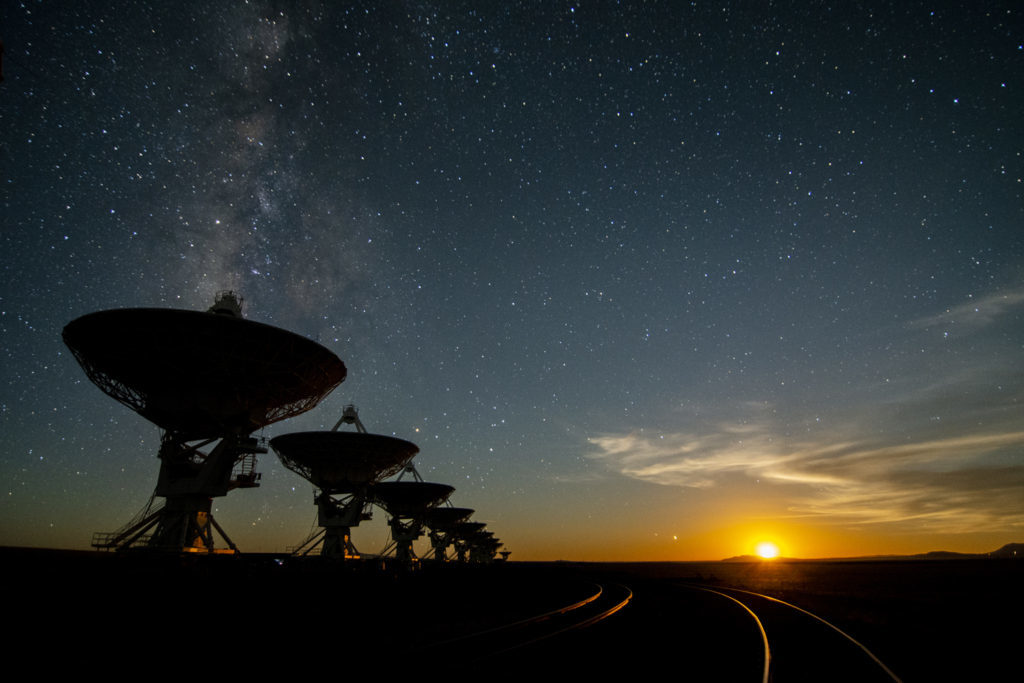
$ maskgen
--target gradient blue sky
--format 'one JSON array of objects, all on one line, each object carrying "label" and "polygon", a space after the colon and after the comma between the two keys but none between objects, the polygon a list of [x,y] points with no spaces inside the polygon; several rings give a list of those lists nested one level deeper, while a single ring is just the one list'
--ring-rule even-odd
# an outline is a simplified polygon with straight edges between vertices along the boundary
[{"label": "gradient blue sky", "polygon": [[[369,429],[418,442],[422,476],[456,486],[453,504],[475,508],[518,559],[712,559],[752,552],[757,540],[775,540],[785,554],[808,557],[935,550],[985,551],[1024,538],[1024,134],[1024,21],[1016,2],[948,10],[928,4],[542,3],[187,3],[9,2],[0,11],[4,56],[0,101],[2,413],[0,544],[87,548],[93,531],[114,531],[144,505],[156,481],[158,429],[92,387],[59,338],[66,322],[95,310],[138,305],[206,309],[217,290],[233,288],[245,296],[247,317],[315,338],[346,361],[350,378],[311,413],[267,428],[265,436],[333,426],[345,402],[355,402]],[[301,540],[315,519],[311,487],[268,455],[260,461],[264,485],[217,500],[217,518],[243,550],[280,550]],[[381,515],[352,534],[361,551],[378,551],[385,535]]]}]

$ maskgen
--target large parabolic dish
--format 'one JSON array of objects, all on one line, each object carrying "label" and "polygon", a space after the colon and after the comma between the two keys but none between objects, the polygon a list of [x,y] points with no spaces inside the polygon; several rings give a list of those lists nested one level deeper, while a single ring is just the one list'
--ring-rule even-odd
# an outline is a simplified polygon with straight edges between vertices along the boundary
[{"label": "large parabolic dish", "polygon": [[486,523],[482,522],[471,522],[467,521],[458,523],[451,528],[452,533],[463,539],[468,539],[480,532],[486,527]]},{"label": "large parabolic dish", "polygon": [[392,516],[413,518],[421,516],[427,509],[442,504],[454,491],[454,487],[445,484],[414,481],[399,481],[395,482],[381,482],[374,485],[372,495],[377,502]]},{"label": "large parabolic dish", "polygon": [[248,434],[267,425],[310,410],[346,378],[346,366],[333,352],[304,337],[269,325],[230,316],[186,310],[138,308],[101,311],[77,318],[64,328],[63,339],[90,379],[103,391],[162,428],[190,440],[220,437],[229,434]]},{"label": "large parabolic dish", "polygon": [[332,431],[290,433],[271,439],[270,444],[286,467],[297,473],[322,490],[333,493],[350,492],[359,486],[394,475],[404,467],[420,450],[415,444],[398,438],[374,434]]},{"label": "large parabolic dish", "polygon": [[452,507],[434,507],[427,510],[423,517],[425,523],[432,529],[447,531],[453,529],[458,524],[465,521],[471,516],[474,511],[473,509]]}]

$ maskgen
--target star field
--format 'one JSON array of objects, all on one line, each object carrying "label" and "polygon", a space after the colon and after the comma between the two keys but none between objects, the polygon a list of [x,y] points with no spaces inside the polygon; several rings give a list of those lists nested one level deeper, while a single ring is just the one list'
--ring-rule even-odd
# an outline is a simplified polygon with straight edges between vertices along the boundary
[{"label": "star field", "polygon": [[[92,532],[114,530],[145,504],[155,482],[158,429],[93,388],[60,340],[66,322],[97,309],[142,306],[206,309],[219,289],[244,295],[246,317],[315,338],[345,360],[350,377],[313,412],[266,429],[266,436],[333,425],[345,403],[355,402],[368,429],[415,441],[422,476],[456,486],[453,504],[475,508],[519,559],[712,559],[754,551],[734,546],[748,532],[780,533],[782,554],[812,556],[936,550],[985,551],[1019,539],[1024,522],[1024,433],[1022,425],[1024,326],[1024,20],[1013,2],[950,10],[924,3],[776,6],[727,3],[309,3],[125,4],[20,2],[2,8],[4,81],[0,83],[2,418],[0,544],[87,547]],[[264,485],[216,501],[218,518],[243,550],[279,550],[300,540],[315,515],[309,486],[268,455],[260,461]],[[352,539],[373,552],[377,531],[360,527]]]}]

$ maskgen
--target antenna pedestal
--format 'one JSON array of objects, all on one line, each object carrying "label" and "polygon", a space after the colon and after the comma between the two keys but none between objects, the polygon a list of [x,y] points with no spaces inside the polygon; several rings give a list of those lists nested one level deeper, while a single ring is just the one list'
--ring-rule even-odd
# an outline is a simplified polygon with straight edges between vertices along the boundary
[{"label": "antenna pedestal", "polygon": [[[253,471],[255,455],[267,453],[267,448],[260,445],[257,439],[244,436],[232,436],[224,438],[208,455],[198,449],[212,441],[207,441],[191,447],[171,433],[164,437],[158,456],[161,464],[155,495],[170,499],[179,496],[191,496],[222,497],[235,488],[248,488],[259,487],[259,474]],[[236,464],[242,465],[239,476],[233,476]]]},{"label": "antenna pedestal", "polygon": [[444,533],[432,529],[429,535],[434,560],[442,563],[447,560],[447,549],[450,543]]},{"label": "antenna pedestal", "polygon": [[[219,552],[238,553],[237,548],[220,526],[216,522],[211,514],[212,498],[182,496],[175,496],[167,499],[167,504],[162,508],[156,530],[146,545],[155,550],[191,553],[212,553]],[[216,530],[228,545],[229,550],[215,550],[213,530]]]},{"label": "antenna pedestal", "polygon": [[348,495],[340,499],[335,498],[326,492],[322,492],[317,496],[318,516],[318,524],[324,531],[321,554],[329,559],[340,560],[359,559],[359,554],[351,541],[351,528],[370,517],[363,512],[365,505],[365,495],[359,494]]},{"label": "antenna pedestal", "polygon": [[224,438],[208,455],[199,450],[199,446],[190,446],[169,434],[164,440],[159,453],[161,467],[155,494],[166,498],[166,503],[160,512],[156,530],[148,545],[161,550],[187,552],[215,552],[213,530],[217,531],[234,554],[238,549],[214,519],[211,511],[213,498],[225,496],[232,489],[238,487],[252,488],[258,486],[259,474],[252,471],[250,465],[240,477],[232,477],[236,464],[267,452],[255,438],[237,435]]},{"label": "antenna pedestal", "polygon": [[391,529],[392,537],[395,544],[395,558],[402,566],[410,566],[418,561],[413,549],[413,544],[422,534],[422,523],[415,520],[403,523],[398,517],[392,517],[388,522]]},{"label": "antenna pedestal", "polygon": [[[165,498],[165,504],[116,534],[99,534],[93,542],[94,547],[121,551],[131,548],[145,548],[166,551],[192,553],[237,552],[237,548],[212,516],[212,498],[224,496],[235,487],[258,487],[260,475],[253,470],[256,454],[268,452],[256,439],[238,435],[224,438],[208,455],[199,449],[212,441],[190,446],[174,434],[166,434],[160,448],[161,467],[154,496]],[[230,550],[220,551],[215,549],[214,530],[226,543]],[[236,473],[236,465],[241,465],[241,471]]]}]

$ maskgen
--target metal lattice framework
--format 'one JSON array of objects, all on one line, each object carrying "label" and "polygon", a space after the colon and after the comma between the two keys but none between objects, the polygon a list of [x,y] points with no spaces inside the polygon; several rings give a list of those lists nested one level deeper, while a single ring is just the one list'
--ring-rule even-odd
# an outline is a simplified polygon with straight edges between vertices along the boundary
[{"label": "metal lattice framework", "polygon": [[64,340],[91,380],[106,393],[159,426],[188,439],[212,438],[234,433],[247,434],[272,423],[310,410],[346,378],[346,366],[332,353],[315,342],[282,329],[231,316],[185,310],[140,308],[102,311],[78,318],[64,327]]},{"label": "metal lattice framework", "polygon": [[432,529],[440,531],[448,531],[454,528],[458,523],[466,521],[470,517],[474,511],[474,509],[454,507],[435,507],[427,510],[423,517],[426,525]]},{"label": "metal lattice framework", "polygon": [[422,518],[430,530],[430,542],[434,560],[440,562],[448,561],[447,550],[455,541],[455,536],[453,532],[457,525],[468,520],[475,510],[466,508],[439,506],[426,510]]},{"label": "metal lattice framework", "polygon": [[303,544],[297,552],[307,553],[320,546],[321,554],[335,560],[355,559],[360,556],[351,539],[351,529],[369,516],[368,491],[373,484],[400,471],[420,450],[415,444],[398,438],[366,433],[353,406],[347,406],[344,417],[334,428],[349,420],[359,428],[359,432],[324,431],[291,433],[276,437],[269,442],[282,463],[318,488],[316,499],[320,532]]},{"label": "metal lattice framework", "polygon": [[418,562],[413,549],[413,542],[422,535],[424,520],[429,510],[444,503],[454,491],[454,487],[444,484],[419,481],[390,481],[374,484],[370,494],[376,503],[385,509],[390,516],[388,523],[391,530],[392,542],[398,562],[408,566]]},{"label": "metal lattice framework", "polygon": [[289,433],[273,438],[270,443],[284,465],[325,492],[338,493],[353,491],[360,485],[384,479],[398,473],[420,450],[415,444],[398,438],[366,433],[331,431]]},{"label": "metal lattice framework", "polygon": [[414,481],[391,481],[378,483],[372,487],[372,496],[376,502],[395,518],[412,518],[421,519],[427,510],[443,503],[454,491],[454,487],[449,485],[437,483]]},{"label": "metal lattice framework", "polygon": [[[309,410],[346,378],[346,367],[333,353],[313,341],[287,331],[241,318],[240,298],[225,291],[208,312],[144,308],[101,311],[74,320],[64,328],[63,339],[92,382],[110,396],[165,430],[159,451],[160,471],[154,495],[166,499],[162,507],[147,506],[147,513],[118,532],[93,539],[96,547],[122,550],[136,546],[172,552],[214,552],[215,531],[234,553],[238,549],[212,516],[212,500],[236,488],[258,487],[259,475],[255,470],[255,456],[267,450],[248,434],[267,425]],[[208,453],[203,447],[218,442]]]}]

